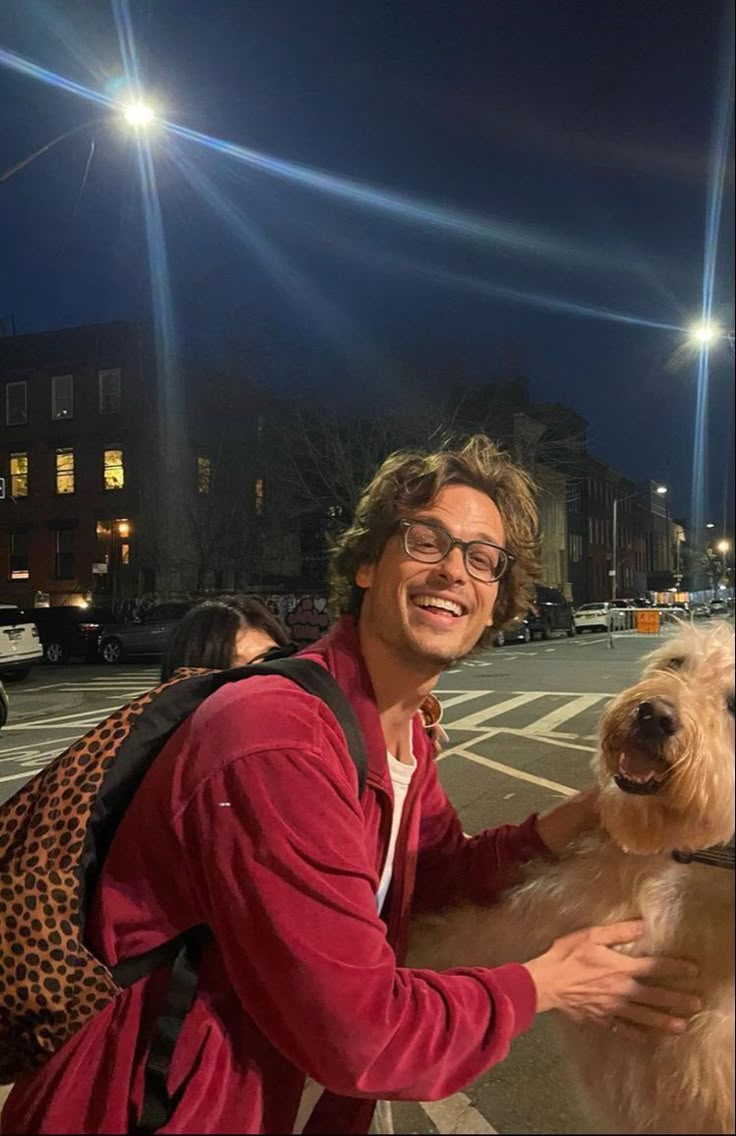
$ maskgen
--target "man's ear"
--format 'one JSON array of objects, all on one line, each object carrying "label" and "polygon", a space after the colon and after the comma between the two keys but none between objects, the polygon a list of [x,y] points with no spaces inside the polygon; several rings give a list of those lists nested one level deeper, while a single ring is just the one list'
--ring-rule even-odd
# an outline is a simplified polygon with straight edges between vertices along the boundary
[{"label": "man's ear", "polygon": [[355,584],[361,588],[366,589],[372,586],[374,574],[374,563],[366,563],[359,566],[356,572],[355,579]]}]

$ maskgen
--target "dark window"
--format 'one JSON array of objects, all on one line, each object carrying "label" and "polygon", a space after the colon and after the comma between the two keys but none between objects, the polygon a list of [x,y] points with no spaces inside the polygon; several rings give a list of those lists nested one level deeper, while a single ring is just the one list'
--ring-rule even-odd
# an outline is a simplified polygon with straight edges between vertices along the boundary
[{"label": "dark window", "polygon": [[7,426],[27,424],[27,382],[23,380],[6,384],[6,422]]},{"label": "dark window", "polygon": [[17,531],[9,533],[9,576],[10,580],[28,579],[30,575],[29,568],[29,535],[27,531]]},{"label": "dark window", "polygon": [[98,375],[99,407],[99,414],[110,414],[119,412],[121,408],[121,371],[117,369],[99,370]]},{"label": "dark window", "polygon": [[51,419],[56,420],[73,418],[73,375],[67,374],[51,377]]},{"label": "dark window", "polygon": [[55,531],[55,557],[54,574],[56,579],[71,579],[75,577],[74,553],[74,531],[67,529],[60,529]]}]

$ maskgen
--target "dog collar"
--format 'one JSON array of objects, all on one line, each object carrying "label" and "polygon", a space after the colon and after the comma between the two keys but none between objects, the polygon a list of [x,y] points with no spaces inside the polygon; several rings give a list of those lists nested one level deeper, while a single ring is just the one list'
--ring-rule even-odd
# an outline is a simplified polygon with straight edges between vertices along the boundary
[{"label": "dog collar", "polygon": [[672,852],[672,857],[677,863],[685,864],[696,862],[712,866],[734,870],[736,865],[734,840],[727,844],[719,844],[699,851],[691,852],[676,851]]}]

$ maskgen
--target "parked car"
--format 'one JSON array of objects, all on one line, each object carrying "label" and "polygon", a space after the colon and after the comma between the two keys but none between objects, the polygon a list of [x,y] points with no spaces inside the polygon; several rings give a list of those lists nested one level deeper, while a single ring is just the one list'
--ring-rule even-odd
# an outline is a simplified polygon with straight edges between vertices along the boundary
[{"label": "parked car", "polygon": [[508,628],[497,631],[494,637],[494,646],[501,647],[510,642],[529,642],[532,638],[532,634],[529,622],[529,616],[517,621]]},{"label": "parked car", "polygon": [[709,602],[709,608],[711,615],[727,614],[728,610],[728,603],[724,600],[716,599]]},{"label": "parked car", "polygon": [[98,660],[98,640],[103,626],[113,623],[112,610],[99,608],[83,608],[76,605],[25,609],[26,615],[34,621],[39,631],[45,660],[52,664],[61,664],[74,657],[79,657],[91,662]]},{"label": "parked car", "polygon": [[0,677],[13,677],[19,679],[27,677],[33,664],[41,660],[43,652],[37,627],[17,606],[1,604],[0,609]]},{"label": "parked car", "polygon": [[133,622],[107,625],[101,629],[99,639],[99,653],[104,662],[111,665],[118,664],[130,657],[147,656],[162,656],[169,633],[176,624],[191,607],[191,603],[174,601],[153,606],[138,620]]},{"label": "parked car", "polygon": [[0,683],[0,728],[5,725],[8,716],[9,706],[7,694],[1,680]]},{"label": "parked car", "polygon": [[609,613],[612,605],[606,601],[581,604],[574,613],[574,619],[577,632],[581,633],[585,631],[596,632],[600,631],[604,632],[608,630],[609,624]]},{"label": "parked car", "polygon": [[693,619],[707,618],[711,618],[711,611],[709,606],[704,603],[694,603],[690,605],[690,613]]},{"label": "parked car", "polygon": [[558,589],[539,584],[536,589],[535,600],[526,617],[532,637],[546,639],[555,631],[564,631],[568,637],[574,637],[576,630],[572,605]]}]

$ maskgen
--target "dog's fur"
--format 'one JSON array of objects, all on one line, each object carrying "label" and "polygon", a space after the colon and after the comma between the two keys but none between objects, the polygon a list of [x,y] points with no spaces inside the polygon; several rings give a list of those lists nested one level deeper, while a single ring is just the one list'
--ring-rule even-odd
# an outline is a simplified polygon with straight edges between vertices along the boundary
[{"label": "dog's fur", "polygon": [[[543,953],[555,939],[574,930],[642,916],[646,935],[624,949],[632,954],[691,958],[701,967],[696,986],[704,1005],[680,1037],[647,1031],[639,1037],[559,1016],[580,1085],[611,1133],[732,1133],[734,1129],[734,872],[720,867],[675,862],[672,850],[691,851],[730,841],[734,828],[734,632],[722,621],[703,630],[685,624],[649,658],[640,682],[623,692],[605,709],[600,728],[600,748],[593,764],[601,787],[601,831],[580,841],[558,862],[530,867],[527,879],[491,908],[468,907],[414,921],[409,965],[442,970],[455,966],[494,966],[510,960],[524,961]],[[658,710],[673,711],[661,730],[648,712],[656,698]],[[631,777],[640,790],[648,781],[658,789],[647,796],[631,793]]]}]

